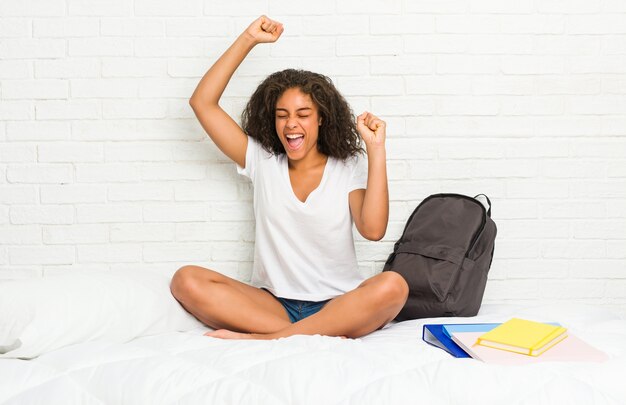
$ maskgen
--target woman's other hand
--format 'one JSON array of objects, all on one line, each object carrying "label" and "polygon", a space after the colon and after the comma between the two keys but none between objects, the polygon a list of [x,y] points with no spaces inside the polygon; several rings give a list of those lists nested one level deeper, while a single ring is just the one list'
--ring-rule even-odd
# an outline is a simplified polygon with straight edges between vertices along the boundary
[{"label": "woman's other hand", "polygon": [[361,137],[364,141],[368,150],[372,147],[376,148],[384,146],[386,135],[386,123],[371,113],[367,112],[364,112],[357,117],[357,129]]}]

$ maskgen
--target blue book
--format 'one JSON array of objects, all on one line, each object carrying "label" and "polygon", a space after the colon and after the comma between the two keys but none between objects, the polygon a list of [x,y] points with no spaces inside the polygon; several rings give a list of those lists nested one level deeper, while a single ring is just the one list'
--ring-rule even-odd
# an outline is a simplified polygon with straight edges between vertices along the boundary
[{"label": "blue book", "polygon": [[422,339],[427,343],[444,350],[456,358],[469,358],[470,356],[462,349],[448,336],[443,332],[443,324],[425,324],[423,327],[423,334]]},{"label": "blue book", "polygon": [[468,354],[452,340],[452,333],[457,332],[486,332],[500,325],[500,323],[464,323],[462,324],[425,324],[423,330],[423,340],[427,343],[444,350],[455,357],[460,358],[472,357]]}]

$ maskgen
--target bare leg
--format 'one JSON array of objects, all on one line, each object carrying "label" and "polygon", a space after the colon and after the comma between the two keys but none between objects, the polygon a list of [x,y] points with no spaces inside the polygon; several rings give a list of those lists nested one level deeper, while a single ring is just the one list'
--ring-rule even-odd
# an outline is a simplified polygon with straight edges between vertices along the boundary
[{"label": "bare leg", "polygon": [[261,333],[272,333],[283,329],[291,324],[287,313],[280,303],[268,292],[245,284],[208,269],[197,266],[184,266],[176,272],[172,279],[171,286],[172,293],[185,309],[205,324],[215,329],[224,328],[237,331]]},{"label": "bare leg", "polygon": [[384,272],[364,281],[358,288],[332,300],[319,312],[309,317],[275,332],[246,334],[232,332],[228,330],[219,330],[207,335],[215,337],[230,339],[273,339],[295,335],[309,335],[318,334],[332,336],[346,336],[352,338],[360,337],[381,328],[396,317],[404,305],[408,296],[408,286],[403,278],[399,274],[392,272]]}]

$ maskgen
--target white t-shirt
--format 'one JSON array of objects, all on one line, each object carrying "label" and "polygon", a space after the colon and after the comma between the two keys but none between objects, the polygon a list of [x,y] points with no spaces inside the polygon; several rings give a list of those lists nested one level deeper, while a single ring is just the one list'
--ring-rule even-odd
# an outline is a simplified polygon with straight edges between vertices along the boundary
[{"label": "white t-shirt", "polygon": [[365,189],[367,184],[367,163],[363,157],[351,158],[345,161],[329,157],[319,186],[309,194],[305,202],[300,201],[293,192],[289,176],[287,155],[283,154],[276,156],[266,152],[254,138],[249,137],[245,160],[245,169],[237,166],[238,172],[252,179],[254,191],[254,211],[256,222],[255,247],[252,281],[253,286],[266,288],[278,297],[312,301],[320,301],[333,298],[357,287],[365,278],[359,273],[352,232],[353,222],[350,211],[348,193],[356,189]]}]

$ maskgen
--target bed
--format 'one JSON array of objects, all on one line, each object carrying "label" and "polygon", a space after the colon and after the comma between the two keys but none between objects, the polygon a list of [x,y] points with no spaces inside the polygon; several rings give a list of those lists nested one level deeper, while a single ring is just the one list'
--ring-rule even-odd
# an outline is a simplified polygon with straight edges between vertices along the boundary
[{"label": "bed", "polygon": [[[34,280],[2,281],[0,289],[0,404],[64,404],[299,404],[591,404],[626,404],[626,321],[608,310],[590,306],[549,304],[537,306],[483,305],[477,317],[470,318],[433,318],[395,323],[360,339],[344,339],[320,336],[296,336],[270,341],[226,341],[202,336],[208,329],[183,310],[168,292],[169,275],[154,273],[106,273],[67,274]],[[549,362],[520,366],[497,366],[470,359],[458,359],[421,341],[422,324],[439,322],[500,322],[513,316],[558,321],[579,337],[606,353],[610,359],[601,363],[569,362]]]}]

